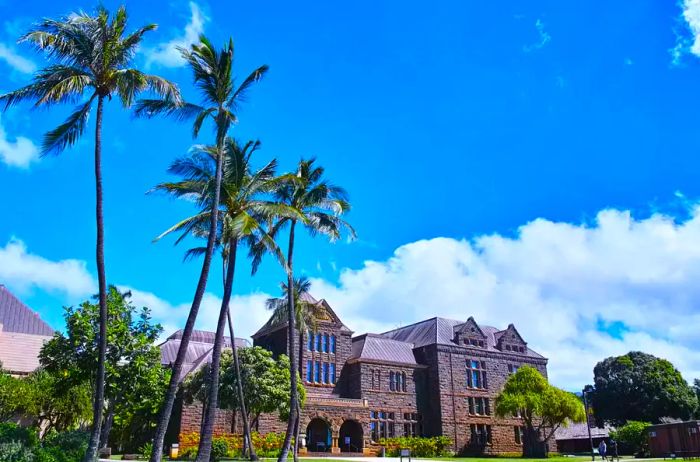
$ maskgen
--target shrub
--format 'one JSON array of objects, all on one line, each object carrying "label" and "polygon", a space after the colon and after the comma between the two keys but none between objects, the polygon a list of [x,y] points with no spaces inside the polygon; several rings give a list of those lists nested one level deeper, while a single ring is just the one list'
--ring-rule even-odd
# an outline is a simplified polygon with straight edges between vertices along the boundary
[{"label": "shrub", "polygon": [[0,443],[0,461],[5,462],[34,462],[34,455],[31,449],[19,441],[12,441],[10,442],[6,442]]},{"label": "shrub", "polygon": [[616,440],[618,444],[618,452],[632,454],[641,457],[645,457],[649,456],[649,450],[647,440],[647,428],[652,424],[645,422],[633,421],[629,421],[624,425],[615,430],[610,432],[610,437]]},{"label": "shrub", "polygon": [[153,451],[153,444],[152,442],[148,442],[139,448],[139,454],[143,459],[148,460],[150,457]]},{"label": "shrub", "polygon": [[89,433],[81,431],[68,431],[70,432],[55,433],[44,438],[41,450],[37,455],[45,458],[46,462],[80,462],[88,447]]},{"label": "shrub", "polygon": [[212,440],[211,457],[209,458],[213,461],[217,461],[223,458],[227,457],[229,450],[229,446],[225,438],[221,437],[214,437]]},{"label": "shrub", "polygon": [[399,456],[400,449],[410,449],[412,457],[434,457],[447,455],[447,448],[451,444],[451,440],[445,436],[439,436],[435,437],[399,437],[395,438],[381,439],[379,443],[386,448],[386,456],[395,457]]},{"label": "shrub", "polygon": [[[252,434],[252,442],[258,456],[262,458],[272,458],[278,456],[284,440],[284,434],[271,432],[264,435],[254,432]],[[178,458],[187,460],[195,458],[199,443],[199,435],[196,431],[189,433],[183,433],[179,435],[180,451]],[[221,441],[221,449],[226,443],[226,450],[225,454],[218,457],[236,457],[240,456],[243,446],[242,435],[218,435],[213,438],[213,446],[216,441]],[[214,445],[212,448],[212,454],[214,454]]]},{"label": "shrub", "polygon": [[38,435],[33,429],[22,427],[13,423],[0,423],[0,443],[6,443],[17,442],[29,448],[35,447],[38,443]]}]

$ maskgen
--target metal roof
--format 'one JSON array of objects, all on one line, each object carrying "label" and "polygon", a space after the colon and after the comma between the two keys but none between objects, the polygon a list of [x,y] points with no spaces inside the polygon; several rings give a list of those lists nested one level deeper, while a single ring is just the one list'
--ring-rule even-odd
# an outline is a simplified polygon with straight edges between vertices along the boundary
[{"label": "metal roof", "polygon": [[374,334],[365,334],[352,339],[352,350],[351,359],[360,359],[413,365],[417,364],[413,351],[414,344],[391,339]]},{"label": "metal roof", "polygon": [[34,312],[11,293],[4,285],[0,285],[0,325],[2,325],[2,331],[25,334],[44,336],[53,336],[55,331]]}]

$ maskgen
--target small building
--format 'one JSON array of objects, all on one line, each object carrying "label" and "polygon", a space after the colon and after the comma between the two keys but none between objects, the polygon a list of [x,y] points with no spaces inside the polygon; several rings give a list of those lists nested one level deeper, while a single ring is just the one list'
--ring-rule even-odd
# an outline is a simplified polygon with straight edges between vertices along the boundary
[{"label": "small building", "polygon": [[650,426],[647,431],[650,451],[652,457],[681,457],[685,458],[694,457],[700,457],[700,421],[695,420],[691,421],[659,424]]},{"label": "small building", "polygon": [[19,376],[28,375],[39,367],[39,354],[42,347],[54,334],[54,330],[35,313],[8,290],[5,286],[0,284],[0,361],[3,369],[13,375]]},{"label": "small building", "polygon": [[[569,423],[568,427],[559,427],[555,432],[554,437],[557,447],[557,451],[561,454],[582,454],[591,452],[591,444],[588,429],[586,423]],[[614,428],[607,426],[600,428],[593,425],[590,429],[590,436],[593,441],[593,447],[597,448],[601,440],[609,440],[609,433]]]}]

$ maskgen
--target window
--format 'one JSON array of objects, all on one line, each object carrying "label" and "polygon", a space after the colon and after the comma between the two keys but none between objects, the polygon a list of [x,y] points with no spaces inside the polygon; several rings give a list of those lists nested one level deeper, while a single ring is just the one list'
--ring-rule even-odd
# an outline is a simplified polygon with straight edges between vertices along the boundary
[{"label": "window", "polygon": [[315,364],[315,369],[314,374],[316,384],[321,382],[321,363],[320,361],[316,361]]},{"label": "window", "polygon": [[326,362],[324,362],[322,366],[323,378],[323,383],[327,383],[326,384],[330,383],[329,372],[329,364]]},{"label": "window", "polygon": [[524,436],[523,431],[523,427],[517,426],[515,426],[514,429],[515,440],[516,444],[523,444]]},{"label": "window", "polygon": [[512,374],[516,372],[519,368],[519,366],[518,365],[508,364],[508,370],[509,374]]},{"label": "window", "polygon": [[308,382],[312,382],[313,364],[311,360],[309,360],[307,361],[306,376],[306,381]]},{"label": "window", "polygon": [[396,436],[395,413],[382,411],[370,411],[370,434],[372,441],[376,442],[381,438],[392,438]]},{"label": "window", "polygon": [[406,378],[406,374],[404,373],[402,373],[402,391],[405,392],[407,391]]},{"label": "window", "polygon": [[391,391],[395,391],[395,373],[392,371],[389,376],[389,387]]},{"label": "window", "polygon": [[397,372],[391,371],[389,374],[389,389],[392,391],[402,392],[400,391],[407,392],[406,378],[406,374],[402,372]]},{"label": "window", "polygon": [[487,384],[486,369],[484,361],[474,360],[467,360],[467,387],[472,388],[479,388],[484,389],[488,388]]},{"label": "window", "polygon": [[403,415],[404,425],[403,423],[404,432],[404,436],[411,437],[416,437],[421,436],[420,419],[420,414],[416,413],[404,413]]},{"label": "window", "polygon": [[328,334],[323,334],[322,345],[322,350],[320,351],[324,352],[324,353],[329,351],[329,338]]},{"label": "window", "polygon": [[331,384],[335,384],[336,382],[336,367],[335,363],[330,363],[330,382]]},{"label": "window", "polygon": [[491,414],[489,398],[476,397],[469,397],[468,400],[469,414],[476,415],[489,415]]},{"label": "window", "polygon": [[482,424],[470,424],[471,436],[471,445],[481,446],[488,445],[492,444],[491,426]]},{"label": "window", "polygon": [[322,335],[317,333],[316,335],[315,333],[315,350],[317,351],[321,351],[321,347]]},{"label": "window", "polygon": [[329,342],[330,340],[330,347],[329,349],[330,353],[335,354],[336,352],[336,339],[335,335],[331,334],[330,337]]},{"label": "window", "polygon": [[381,379],[380,370],[375,369],[371,369],[373,370],[370,370],[371,376],[371,381],[370,386],[372,390],[380,390],[381,388]]},{"label": "window", "polygon": [[311,330],[310,329],[307,333],[307,350],[309,351],[313,351],[314,342],[313,339],[314,339],[313,334]]}]

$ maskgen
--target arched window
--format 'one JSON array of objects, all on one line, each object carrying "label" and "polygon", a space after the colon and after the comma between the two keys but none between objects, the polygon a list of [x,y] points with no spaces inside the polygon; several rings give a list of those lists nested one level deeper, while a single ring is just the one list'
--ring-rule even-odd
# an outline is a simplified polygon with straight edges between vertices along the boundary
[{"label": "arched window", "polygon": [[390,389],[391,391],[395,391],[395,374],[392,370],[392,372],[390,372]]},{"label": "arched window", "polygon": [[402,391],[405,392],[407,391],[406,378],[406,374],[404,373],[402,373]]}]

